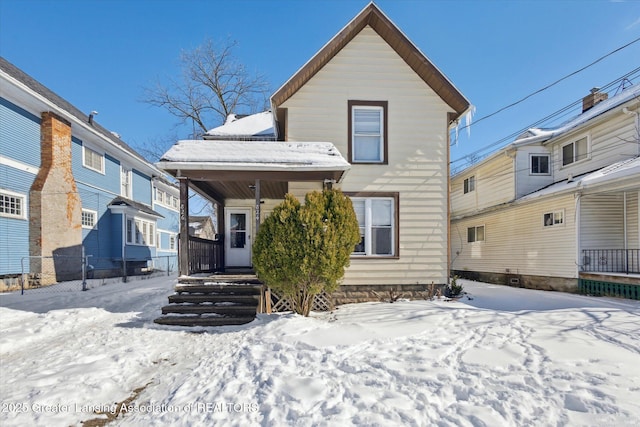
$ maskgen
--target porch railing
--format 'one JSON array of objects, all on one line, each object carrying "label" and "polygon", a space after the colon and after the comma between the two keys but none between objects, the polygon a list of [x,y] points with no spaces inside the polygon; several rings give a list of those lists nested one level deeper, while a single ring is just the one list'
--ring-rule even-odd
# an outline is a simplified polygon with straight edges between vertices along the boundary
[{"label": "porch railing", "polygon": [[582,251],[582,271],[589,272],[599,272],[616,273],[635,274],[640,273],[640,249],[587,249]]},{"label": "porch railing", "polygon": [[215,240],[211,240],[199,238],[193,236],[189,236],[189,251],[188,255],[189,263],[189,274],[208,272],[214,272],[223,270],[223,243],[222,239]]}]

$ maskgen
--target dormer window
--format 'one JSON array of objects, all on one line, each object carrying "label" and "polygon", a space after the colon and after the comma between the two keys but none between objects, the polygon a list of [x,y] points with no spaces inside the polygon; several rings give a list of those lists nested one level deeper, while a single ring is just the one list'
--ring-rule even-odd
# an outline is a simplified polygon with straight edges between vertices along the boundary
[{"label": "dormer window", "polygon": [[550,155],[530,155],[530,171],[531,175],[550,175]]}]

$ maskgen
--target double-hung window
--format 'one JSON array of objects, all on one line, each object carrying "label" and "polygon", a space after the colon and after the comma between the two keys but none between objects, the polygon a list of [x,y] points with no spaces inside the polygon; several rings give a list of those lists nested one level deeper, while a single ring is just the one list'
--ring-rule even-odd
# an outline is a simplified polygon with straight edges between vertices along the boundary
[{"label": "double-hung window", "polygon": [[121,166],[121,196],[131,199],[132,197],[132,173],[131,169]]},{"label": "double-hung window", "polygon": [[571,143],[562,146],[562,165],[565,166],[588,158],[588,137],[586,136]]},{"label": "double-hung window", "polygon": [[348,101],[349,111],[349,158],[352,163],[370,163],[387,164],[387,159],[387,101]]},{"label": "double-hung window", "polygon": [[89,148],[83,145],[83,166],[93,170],[100,173],[104,173],[104,156],[96,151]]},{"label": "double-hung window", "polygon": [[397,256],[397,220],[396,216],[397,206],[397,195],[386,197],[351,197],[358,222],[360,231],[360,241],[356,246],[354,250],[354,255],[369,256]]}]

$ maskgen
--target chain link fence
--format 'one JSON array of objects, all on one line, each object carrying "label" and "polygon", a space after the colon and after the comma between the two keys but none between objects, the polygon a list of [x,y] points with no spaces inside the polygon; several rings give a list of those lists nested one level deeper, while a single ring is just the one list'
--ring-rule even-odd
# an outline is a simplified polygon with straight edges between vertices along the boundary
[{"label": "chain link fence", "polygon": [[90,256],[57,256],[27,256],[21,258],[22,273],[3,278],[4,291],[37,292],[67,292],[84,291],[111,283],[161,276],[169,276],[177,274],[178,266],[177,255],[159,256],[149,257],[145,259],[125,259],[101,258]]}]

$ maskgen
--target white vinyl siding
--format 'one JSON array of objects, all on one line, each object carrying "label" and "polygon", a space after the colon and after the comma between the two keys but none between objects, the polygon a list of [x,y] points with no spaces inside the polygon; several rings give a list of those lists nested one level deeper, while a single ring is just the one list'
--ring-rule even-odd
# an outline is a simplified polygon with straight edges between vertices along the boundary
[{"label": "white vinyl siding", "polygon": [[[451,232],[452,269],[457,270],[500,273],[510,272],[525,275],[545,276],[569,278],[577,277],[576,257],[575,202],[573,193],[537,201],[517,204],[487,213],[452,221]],[[490,230],[490,237],[481,244],[467,242],[467,229],[483,224],[486,230]],[[564,211],[564,223],[562,227],[544,227],[542,223],[542,212],[553,212]]]},{"label": "white vinyl siding", "polygon": [[[514,160],[507,155],[501,154],[478,165],[465,173],[458,174],[451,179],[451,199],[452,217],[454,217],[479,211],[485,208],[514,200],[515,194]],[[473,175],[473,185],[474,191],[465,193],[465,182]],[[525,162],[525,172],[528,176],[528,167]],[[528,156],[524,161],[528,161]]]},{"label": "white vinyl siding", "polygon": [[87,168],[95,171],[104,174],[104,155],[83,145],[83,166]]},{"label": "white vinyl siding", "polygon": [[5,217],[19,219],[26,219],[26,196],[21,194],[4,190],[0,190],[0,216]]},{"label": "white vinyl siding", "polygon": [[448,148],[447,115],[451,110],[425,82],[420,79],[406,63],[374,30],[367,26],[288,100],[281,106],[287,109],[287,138],[288,142],[303,141],[332,141],[343,155],[348,152],[348,101],[353,100],[388,101],[387,116],[388,157],[385,164],[354,164],[339,187],[345,192],[372,192],[399,193],[398,216],[399,220],[397,241],[398,251],[393,257],[370,259],[354,256],[344,278],[343,285],[414,284],[445,283],[448,279],[448,257],[447,253],[448,229]]}]

